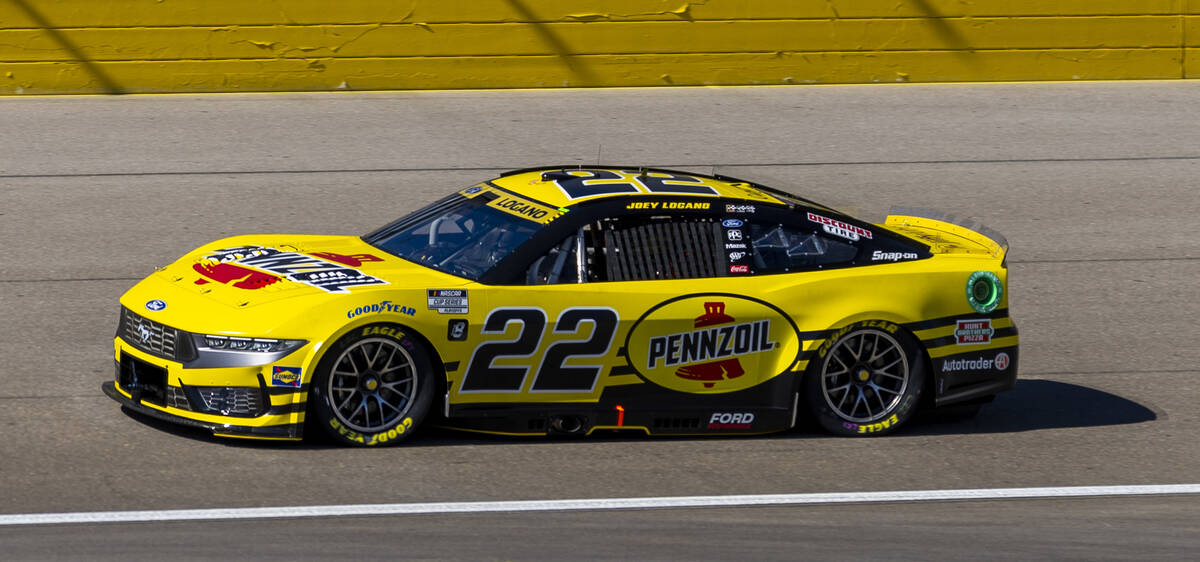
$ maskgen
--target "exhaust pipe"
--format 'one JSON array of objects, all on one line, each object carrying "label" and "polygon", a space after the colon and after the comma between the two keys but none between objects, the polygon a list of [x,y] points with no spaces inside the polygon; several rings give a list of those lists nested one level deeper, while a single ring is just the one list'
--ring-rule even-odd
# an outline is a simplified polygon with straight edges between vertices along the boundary
[{"label": "exhaust pipe", "polygon": [[585,427],[584,419],[579,416],[561,415],[551,417],[550,424],[551,429],[558,433],[571,434],[577,434],[582,433]]}]

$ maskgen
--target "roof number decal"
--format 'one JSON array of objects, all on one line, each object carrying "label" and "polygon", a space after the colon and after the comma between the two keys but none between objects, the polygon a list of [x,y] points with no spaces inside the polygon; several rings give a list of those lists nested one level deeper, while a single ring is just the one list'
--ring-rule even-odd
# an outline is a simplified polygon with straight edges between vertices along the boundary
[{"label": "roof number decal", "polygon": [[553,182],[565,195],[568,199],[574,200],[606,195],[626,193],[719,195],[716,189],[706,184],[703,179],[692,176],[653,171],[643,172],[623,170],[599,170],[580,169],[548,172],[543,174],[543,178]]}]

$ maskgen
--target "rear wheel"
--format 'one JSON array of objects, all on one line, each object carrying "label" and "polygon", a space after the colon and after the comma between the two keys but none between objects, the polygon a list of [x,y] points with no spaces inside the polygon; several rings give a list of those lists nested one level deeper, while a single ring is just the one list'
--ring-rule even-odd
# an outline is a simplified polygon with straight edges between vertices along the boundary
[{"label": "rear wheel", "polygon": [[821,347],[806,376],[806,394],[814,416],[824,429],[837,435],[881,435],[893,432],[911,417],[917,406],[924,385],[925,368],[916,344],[911,337],[896,324],[880,321],[867,321],[854,324],[841,330]]},{"label": "rear wheel", "polygon": [[356,329],[333,344],[319,363],[309,391],[315,400],[314,409],[318,423],[337,441],[356,446],[383,446],[395,444],[408,438],[429,410],[434,389],[432,364],[429,355],[420,342],[401,327],[393,324],[376,324]]}]

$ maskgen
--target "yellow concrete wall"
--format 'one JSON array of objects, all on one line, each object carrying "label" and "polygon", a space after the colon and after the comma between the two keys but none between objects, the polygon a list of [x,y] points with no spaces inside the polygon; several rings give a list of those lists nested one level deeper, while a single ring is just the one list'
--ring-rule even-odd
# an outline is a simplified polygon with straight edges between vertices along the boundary
[{"label": "yellow concrete wall", "polygon": [[1183,78],[1200,77],[1200,0],[695,0],[0,0],[0,94],[181,92],[618,86]]}]

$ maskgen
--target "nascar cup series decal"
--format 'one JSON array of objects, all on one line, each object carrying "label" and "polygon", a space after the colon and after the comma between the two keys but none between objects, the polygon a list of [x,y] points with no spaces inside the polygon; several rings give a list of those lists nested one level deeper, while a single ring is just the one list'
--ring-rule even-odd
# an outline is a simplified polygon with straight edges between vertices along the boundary
[{"label": "nascar cup series decal", "polygon": [[632,328],[626,343],[627,354],[631,364],[645,380],[673,390],[692,393],[725,393],[749,388],[786,371],[796,359],[799,349],[798,332],[791,320],[774,307],[757,300],[725,294],[684,296],[664,302],[647,312]]},{"label": "nascar cup series decal", "polygon": [[381,258],[368,254],[345,255],[326,252],[304,254],[255,245],[248,245],[234,248],[218,249],[204,258],[213,263],[196,263],[192,268],[205,278],[197,280],[196,284],[203,284],[213,281],[243,289],[253,290],[272,285],[283,279],[289,280],[332,292],[347,292],[345,287],[368,285],[388,284],[386,281],[367,275],[357,269],[363,262],[379,262]]}]

